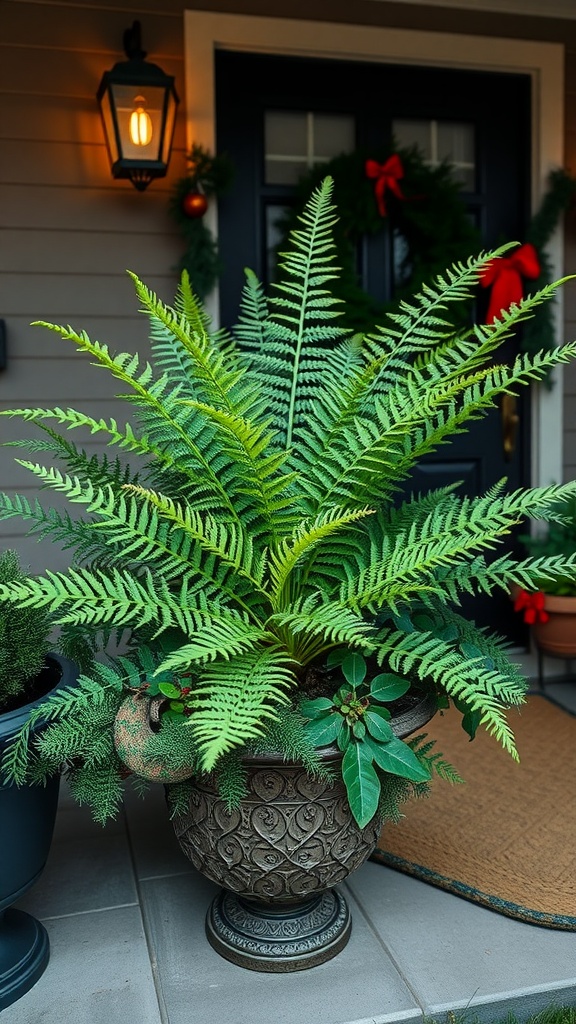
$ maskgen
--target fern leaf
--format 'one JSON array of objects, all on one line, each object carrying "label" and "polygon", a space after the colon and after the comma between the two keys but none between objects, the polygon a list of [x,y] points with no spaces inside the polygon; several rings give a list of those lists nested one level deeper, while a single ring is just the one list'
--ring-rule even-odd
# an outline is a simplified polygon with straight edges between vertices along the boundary
[{"label": "fern leaf", "polygon": [[256,649],[227,661],[217,661],[205,668],[199,684],[194,690],[192,704],[194,710],[189,721],[198,742],[202,769],[209,772],[222,755],[234,747],[242,745],[252,738],[262,734],[264,720],[275,718],[275,710],[279,705],[289,703],[285,691],[296,683],[290,659],[281,651]]}]

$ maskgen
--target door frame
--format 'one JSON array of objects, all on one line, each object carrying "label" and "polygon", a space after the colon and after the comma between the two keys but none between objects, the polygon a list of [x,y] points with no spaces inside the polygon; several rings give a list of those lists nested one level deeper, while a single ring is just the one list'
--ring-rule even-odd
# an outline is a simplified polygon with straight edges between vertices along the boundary
[{"label": "door frame", "polygon": [[[188,150],[194,142],[214,153],[216,132],[214,54],[216,49],[239,50],[285,56],[408,64],[447,68],[528,74],[532,82],[532,132],[531,207],[535,212],[546,189],[549,171],[564,165],[564,48],[563,44],[450,33],[429,32],[369,26],[186,10],[184,16],[187,133]],[[553,390],[542,387],[532,387],[531,416],[531,483],[536,487],[563,480],[563,436],[562,373],[559,367],[554,375]],[[563,227],[560,223],[547,249],[554,279],[563,275]],[[562,293],[554,303],[553,315],[557,342],[562,341],[564,324]],[[216,237],[218,228],[216,204],[211,204],[206,222]],[[208,302],[208,311],[217,324],[218,295],[216,289]]]}]

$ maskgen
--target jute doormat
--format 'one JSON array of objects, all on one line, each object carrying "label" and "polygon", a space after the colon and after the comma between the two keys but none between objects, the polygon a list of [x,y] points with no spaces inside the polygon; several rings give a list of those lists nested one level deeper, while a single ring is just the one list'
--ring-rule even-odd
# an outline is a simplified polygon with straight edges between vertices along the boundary
[{"label": "jute doormat", "polygon": [[457,769],[467,783],[454,786],[440,779],[434,780],[429,798],[410,801],[405,808],[406,818],[398,825],[386,824],[372,859],[506,915],[537,925],[576,931],[576,718],[541,695],[530,695],[527,704],[509,714],[509,720],[516,737],[521,763],[515,763],[490,736],[479,732],[472,743],[460,726],[461,717],[452,711],[435,717],[425,730],[438,741],[436,747]]}]

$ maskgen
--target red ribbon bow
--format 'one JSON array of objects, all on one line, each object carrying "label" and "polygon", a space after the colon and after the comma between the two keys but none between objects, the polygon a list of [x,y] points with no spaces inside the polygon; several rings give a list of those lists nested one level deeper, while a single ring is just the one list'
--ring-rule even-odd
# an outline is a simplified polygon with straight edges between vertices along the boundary
[{"label": "red ribbon bow", "polygon": [[544,623],[548,621],[549,616],[545,609],[545,596],[543,592],[530,593],[524,590],[520,590],[514,604],[514,611],[523,611],[523,617],[525,622],[531,625],[537,622]]},{"label": "red ribbon bow", "polygon": [[385,217],[387,213],[385,199],[385,193],[388,188],[398,199],[405,199],[398,182],[404,175],[404,169],[400,157],[394,153],[383,165],[369,158],[365,163],[365,172],[367,177],[375,180],[374,189],[380,216]]},{"label": "red ribbon bow", "polygon": [[491,323],[500,316],[503,310],[509,310],[511,305],[519,303],[523,296],[522,277],[534,279],[540,275],[540,265],[536,250],[530,242],[519,247],[512,256],[489,261],[482,270],[480,281],[483,287],[492,287],[486,322]]}]

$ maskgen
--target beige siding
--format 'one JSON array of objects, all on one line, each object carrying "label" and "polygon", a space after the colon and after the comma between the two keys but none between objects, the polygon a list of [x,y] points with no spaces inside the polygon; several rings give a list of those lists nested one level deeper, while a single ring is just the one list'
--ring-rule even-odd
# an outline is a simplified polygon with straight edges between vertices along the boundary
[{"label": "beige siding", "polygon": [[[146,350],[147,325],[139,314],[126,269],[134,270],[164,297],[171,298],[175,282],[174,266],[183,246],[166,209],[171,185],[185,170],[184,108],[181,104],[170,175],[140,194],[127,182],[112,182],[94,96],[102,72],[122,57],[121,36],[134,17],[141,17],[148,57],[176,76],[177,91],[184,97],[183,12],[186,7],[270,15],[323,19],[443,31],[489,34],[566,42],[567,49],[567,168],[576,172],[576,22],[485,14],[365,0],[334,0],[329,5],[322,0],[200,0],[146,0],[90,0],[0,0],[0,313],[8,327],[9,365],[0,376],[0,406],[72,404],[96,416],[124,418],[125,404],[114,398],[115,386],[55,336],[29,325],[36,318],[72,323],[115,348]],[[0,522],[0,544],[16,543],[33,569],[54,568],[68,559],[54,546],[23,540],[23,523]],[[576,370],[565,374],[565,473],[576,476]],[[36,492],[34,477],[13,463],[14,448],[0,448],[0,489],[22,489],[31,499]],[[576,269],[576,216],[567,222],[567,271]],[[16,421],[0,419],[0,440],[13,441],[29,431]],[[567,336],[576,336],[576,306],[572,301],[567,308]],[[95,446],[88,435],[79,438],[91,452]]]},{"label": "beige siding", "polygon": [[[0,407],[72,405],[94,415],[126,419],[125,408],[114,396],[118,387],[54,334],[28,326],[34,318],[70,323],[117,348],[147,352],[147,321],[140,315],[127,268],[136,272],[166,299],[172,298],[175,282],[174,268],[183,246],[167,210],[170,185],[185,169],[184,111],[181,105],[169,178],[153,183],[146,193],[137,193],[129,183],[112,181],[94,95],[103,71],[122,58],[121,35],[138,11],[112,10],[110,4],[0,3],[0,314],[7,323],[9,360],[7,370],[0,375]],[[159,12],[144,15],[144,44],[151,58],[176,77],[177,90],[183,96],[182,12],[158,1]],[[24,525],[16,520],[0,523],[1,544],[16,544],[35,571],[68,560],[55,546],[22,540]],[[0,449],[0,488],[17,489],[31,498],[35,493],[35,477],[14,464],[14,448]],[[8,441],[27,434],[29,429],[16,421],[0,420],[0,438]],[[92,452],[96,447],[88,435],[76,437]]]}]

